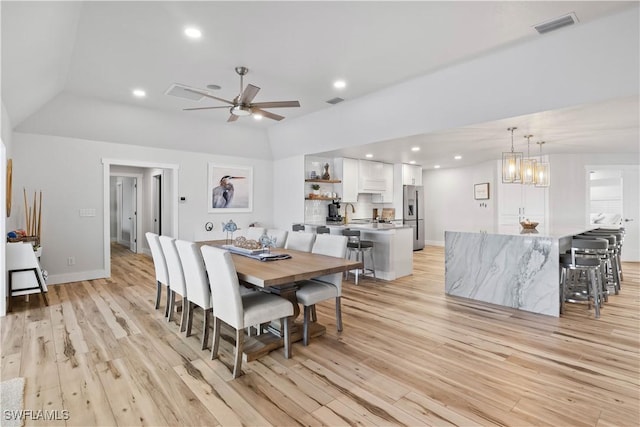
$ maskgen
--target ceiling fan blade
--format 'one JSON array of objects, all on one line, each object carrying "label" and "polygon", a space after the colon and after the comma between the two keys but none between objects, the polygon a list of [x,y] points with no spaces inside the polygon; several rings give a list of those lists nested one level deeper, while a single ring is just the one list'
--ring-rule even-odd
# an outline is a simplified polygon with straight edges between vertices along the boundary
[{"label": "ceiling fan blade", "polygon": [[184,111],[197,110],[216,109],[220,109],[222,108],[226,109],[229,109],[229,107],[227,106],[216,106],[212,107],[201,107],[189,108],[185,108],[183,109]]},{"label": "ceiling fan blade", "polygon": [[252,113],[256,113],[261,115],[264,117],[279,121],[283,120],[286,117],[279,115],[257,108],[253,107],[251,109]]},{"label": "ceiling fan blade", "polygon": [[187,88],[185,86],[184,90],[202,95],[209,98],[224,102],[231,105],[235,104],[231,101],[208,94],[206,91],[198,90],[199,89]]},{"label": "ceiling fan blade", "polygon": [[279,108],[296,107],[300,107],[300,105],[299,101],[278,101],[276,102],[265,102],[255,103],[251,104],[252,107],[265,108]]},{"label": "ceiling fan blade", "polygon": [[240,97],[239,102],[241,104],[250,104],[251,102],[257,94],[260,89],[259,87],[249,84],[248,84],[242,93]]},{"label": "ceiling fan blade", "polygon": [[233,114],[231,114],[227,121],[228,122],[233,122],[237,120],[238,120],[238,116],[237,116]]}]

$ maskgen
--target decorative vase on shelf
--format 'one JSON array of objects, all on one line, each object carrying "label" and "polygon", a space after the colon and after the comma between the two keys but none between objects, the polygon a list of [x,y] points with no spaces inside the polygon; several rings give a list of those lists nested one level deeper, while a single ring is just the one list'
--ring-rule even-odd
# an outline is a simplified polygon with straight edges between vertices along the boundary
[{"label": "decorative vase on shelf", "polygon": [[322,179],[325,180],[330,180],[329,168],[329,164],[327,162],[324,166],[324,172],[322,176]]}]

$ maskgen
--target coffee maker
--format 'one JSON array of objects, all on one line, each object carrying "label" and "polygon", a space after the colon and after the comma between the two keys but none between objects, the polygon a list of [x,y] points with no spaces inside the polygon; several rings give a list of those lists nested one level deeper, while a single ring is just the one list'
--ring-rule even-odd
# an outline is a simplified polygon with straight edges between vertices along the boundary
[{"label": "coffee maker", "polygon": [[326,218],[327,223],[342,223],[343,219],[339,212],[340,207],[340,203],[337,201],[333,201],[332,203],[328,204],[328,215]]}]

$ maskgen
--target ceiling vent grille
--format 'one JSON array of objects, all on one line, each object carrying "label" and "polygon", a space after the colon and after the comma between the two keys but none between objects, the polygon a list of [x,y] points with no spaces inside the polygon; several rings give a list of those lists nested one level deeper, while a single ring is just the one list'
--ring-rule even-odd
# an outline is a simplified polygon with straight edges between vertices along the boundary
[{"label": "ceiling vent grille", "polygon": [[328,103],[334,105],[344,101],[344,99],[339,97],[336,97],[326,101]]},{"label": "ceiling vent grille", "polygon": [[566,26],[572,25],[579,22],[574,12],[536,25],[534,27],[538,33],[543,34],[559,29]]},{"label": "ceiling vent grille", "polygon": [[165,91],[165,95],[173,96],[181,98],[190,100],[199,101],[205,97],[203,95],[186,90],[184,89],[190,87],[178,84],[173,84]]}]

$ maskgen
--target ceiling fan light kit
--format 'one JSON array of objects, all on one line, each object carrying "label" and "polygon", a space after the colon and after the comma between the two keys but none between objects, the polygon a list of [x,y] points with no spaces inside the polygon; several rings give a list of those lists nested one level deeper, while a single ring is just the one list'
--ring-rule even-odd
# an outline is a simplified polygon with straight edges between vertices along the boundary
[{"label": "ceiling fan light kit", "polygon": [[244,87],[243,77],[249,72],[248,68],[243,66],[239,66],[234,69],[240,77],[240,89],[239,93],[232,101],[212,95],[205,90],[185,87],[183,89],[189,92],[229,104],[224,106],[185,108],[185,111],[225,108],[229,108],[230,116],[227,121],[230,122],[236,121],[239,117],[253,115],[267,118],[279,121],[286,117],[262,109],[265,108],[283,108],[300,107],[299,101],[285,101],[263,102],[252,103],[260,88],[251,84]]}]

